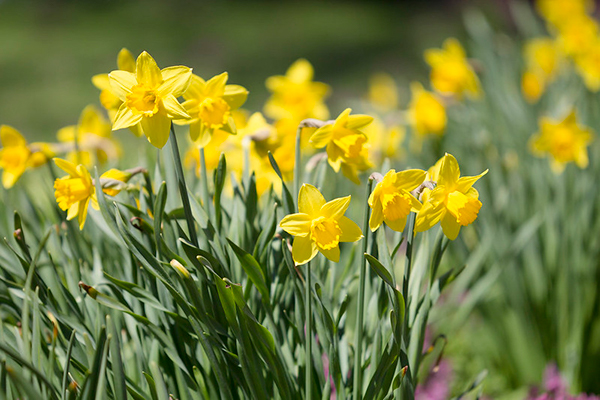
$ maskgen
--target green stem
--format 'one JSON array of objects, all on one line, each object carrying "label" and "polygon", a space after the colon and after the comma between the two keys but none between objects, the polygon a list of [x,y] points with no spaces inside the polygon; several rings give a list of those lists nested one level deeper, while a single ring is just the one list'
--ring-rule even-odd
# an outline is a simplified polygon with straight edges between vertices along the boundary
[{"label": "green stem", "polygon": [[302,126],[300,125],[297,130],[296,136],[295,153],[295,162],[294,167],[293,186],[295,197],[297,200],[300,189],[301,156],[301,138]]},{"label": "green stem", "polygon": [[362,398],[362,354],[363,332],[363,327],[365,295],[366,269],[366,257],[364,256],[368,251],[368,244],[370,229],[369,222],[370,212],[370,208],[368,204],[368,199],[371,193],[373,183],[373,179],[369,178],[367,186],[366,202],[363,229],[364,234],[363,245],[363,256],[361,262],[359,277],[359,288],[357,310],[356,332],[357,338],[355,348],[354,379],[353,390],[353,397],[355,400]]},{"label": "green stem", "polygon": [[173,156],[175,163],[175,169],[177,177],[179,190],[188,227],[191,242],[198,247],[198,240],[193,217],[190,205],[189,196],[186,185],[179,151],[176,136],[174,129],[173,123],[171,123],[170,136],[171,147],[173,152]]},{"label": "green stem", "polygon": [[206,165],[205,155],[204,148],[200,148],[199,151],[200,164],[201,174],[201,189],[202,201],[206,211],[209,217],[213,215],[212,208],[212,204],[208,188],[208,177]]},{"label": "green stem", "polygon": [[306,352],[305,358],[306,362],[305,399],[310,400],[312,399],[312,370],[313,366],[312,359],[312,305],[311,282],[311,264],[309,261],[306,265],[305,293],[306,323],[305,350]]},{"label": "green stem", "polygon": [[[411,271],[413,254],[414,228],[416,215],[414,213],[410,213],[407,222],[404,234],[405,234],[407,246],[406,249],[406,260],[404,272],[402,293],[405,300],[405,314],[403,326],[403,338],[404,350],[407,351],[409,347],[410,333],[408,320],[409,316],[408,310],[411,300],[412,300],[409,295],[409,280]],[[406,375],[403,380],[401,396],[403,400],[414,400],[413,368],[405,357],[402,357],[404,362],[407,362],[407,368]]]}]

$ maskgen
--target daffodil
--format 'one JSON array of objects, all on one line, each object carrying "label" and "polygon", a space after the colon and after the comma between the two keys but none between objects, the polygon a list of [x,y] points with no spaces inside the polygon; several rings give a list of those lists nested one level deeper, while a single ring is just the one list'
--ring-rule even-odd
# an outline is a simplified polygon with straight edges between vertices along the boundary
[{"label": "daffodil", "polygon": [[546,81],[542,75],[538,73],[530,71],[525,71],[521,78],[521,88],[523,95],[527,102],[534,103],[538,101],[541,96],[544,92],[546,85]]},{"label": "daffodil", "polygon": [[299,213],[288,215],[280,223],[280,227],[294,237],[292,248],[292,255],[295,262],[300,265],[308,263],[320,252],[331,261],[338,262],[340,257],[339,242],[355,242],[362,238],[362,232],[358,225],[344,215],[349,205],[351,196],[340,198],[327,202],[317,188],[308,184],[303,184],[300,190],[298,200]]},{"label": "daffodil", "polygon": [[135,73],[120,70],[112,71],[109,76],[113,92],[123,101],[115,117],[112,130],[116,130],[136,126],[140,128],[151,144],[158,148],[162,148],[168,140],[172,120],[186,119],[190,118],[185,109],[177,100],[186,90],[191,80],[192,70],[184,66],[177,66],[165,68],[160,70],[155,61],[145,50],[137,59]]},{"label": "daffodil", "polygon": [[431,69],[430,79],[434,89],[444,95],[454,95],[461,99],[464,93],[470,97],[475,98],[479,97],[481,90],[479,80],[469,63],[466,57],[465,50],[457,40],[453,38],[445,39],[442,49],[427,49],[424,54],[426,62],[430,65]]},{"label": "daffodil", "polygon": [[[109,77],[109,74],[99,74],[92,77],[92,82],[97,88],[101,90],[100,97],[100,103],[107,111],[112,122],[123,101],[113,92]],[[117,67],[119,70],[126,71],[133,73],[135,72],[136,64],[135,60],[130,51],[124,48],[118,53],[117,60]]]},{"label": "daffodil", "polygon": [[94,105],[89,105],[82,111],[77,125],[68,126],[58,130],[57,137],[60,142],[70,145],[69,146],[67,158],[76,164],[82,163],[87,167],[91,167],[97,161],[103,164],[109,160],[116,160],[120,154],[121,150],[118,144],[111,137],[111,125]]},{"label": "daffodil", "polygon": [[329,86],[323,83],[313,81],[314,70],[311,64],[305,59],[299,59],[292,64],[288,69],[285,76],[273,76],[268,78],[266,82],[267,89],[273,94],[264,105],[264,111],[266,115],[276,120],[288,118],[296,121],[296,127],[301,120],[307,118],[315,118],[325,120],[329,118],[329,112],[327,107],[324,103],[324,99],[329,93]]},{"label": "daffodil", "polygon": [[7,125],[0,125],[0,140],[3,146],[0,150],[0,168],[3,170],[2,181],[3,186],[7,189],[11,188],[25,171],[29,168],[34,168],[46,163],[52,152],[49,145],[44,143],[36,143],[28,144],[24,137],[15,129]]},{"label": "daffodil", "polygon": [[523,50],[524,60],[528,70],[542,74],[544,78],[550,80],[554,78],[560,66],[562,59],[561,53],[556,41],[548,37],[541,37],[528,40],[525,44]]},{"label": "daffodil", "polygon": [[379,73],[372,76],[369,82],[369,88],[368,97],[369,103],[375,107],[379,112],[388,112],[397,109],[398,105],[398,92],[396,83],[390,75],[385,73]]},{"label": "daffodil", "polygon": [[388,126],[379,118],[375,117],[372,123],[363,128],[363,132],[368,136],[368,143],[370,144],[369,153],[377,166],[386,158],[393,159],[401,159],[404,155],[402,145],[406,135],[406,128],[402,125],[395,124]]},{"label": "daffodil", "polygon": [[69,161],[58,158],[54,158],[56,165],[68,174],[65,176],[55,180],[54,186],[55,190],[55,197],[59,206],[63,211],[67,211],[67,220],[71,220],[77,217],[79,222],[79,229],[83,229],[87,216],[87,212],[90,200],[94,209],[99,210],[96,194],[95,187],[88,171],[83,164],[76,165]]},{"label": "daffodil", "polygon": [[588,50],[574,57],[574,61],[576,70],[582,78],[585,85],[591,92],[598,92],[600,89],[600,38],[597,38],[594,44],[587,49]]},{"label": "daffodil", "polygon": [[325,125],[316,130],[310,139],[310,143],[317,148],[326,147],[328,162],[333,169],[337,172],[341,169],[347,177],[356,183],[358,180],[356,173],[357,170],[367,170],[371,165],[367,159],[367,149],[365,145],[368,137],[360,129],[370,124],[374,118],[366,115],[350,115],[351,110],[350,107],[341,113],[333,123]]},{"label": "daffodil", "polygon": [[409,106],[409,119],[417,134],[423,136],[430,134],[437,135],[443,135],[447,122],[446,111],[441,99],[433,93],[425,90],[421,84],[414,81],[411,85],[412,100]]},{"label": "daffodil", "polygon": [[583,14],[566,19],[564,24],[562,24],[558,30],[558,43],[562,51],[569,56],[576,56],[584,53],[597,43],[600,28],[597,21],[593,17]]},{"label": "daffodil", "polygon": [[371,231],[376,231],[383,222],[393,230],[400,232],[403,231],[406,223],[407,217],[411,211],[418,212],[421,208],[421,203],[410,192],[418,187],[425,180],[426,171],[416,169],[403,171],[397,173],[392,168],[384,177],[382,181],[378,183],[368,199],[368,203],[372,210],[369,222]]},{"label": "daffodil", "polygon": [[204,147],[210,140],[212,133],[216,130],[221,130],[232,134],[236,134],[236,127],[232,115],[232,111],[242,106],[247,98],[248,92],[244,87],[237,85],[226,85],[229,75],[225,72],[206,81],[193,73],[191,83],[183,96],[185,100],[183,106],[192,119],[177,121],[182,124],[190,124],[190,138],[200,147]]},{"label": "daffodil", "polygon": [[556,27],[560,27],[565,21],[577,16],[585,14],[593,11],[594,3],[592,0],[536,0],[536,7],[539,13],[550,23]]},{"label": "daffodil", "polygon": [[544,117],[539,120],[540,131],[531,138],[530,143],[530,147],[533,153],[539,156],[550,155],[551,159],[551,167],[555,172],[560,173],[564,169],[566,164],[573,161],[578,167],[583,168],[587,167],[588,161],[587,147],[591,142],[593,138],[593,133],[591,129],[587,127],[578,125],[575,110],[573,110],[563,121],[554,120]]},{"label": "daffodil", "polygon": [[458,235],[461,227],[469,225],[476,219],[482,204],[479,200],[479,192],[472,186],[477,180],[486,174],[488,170],[476,176],[470,176],[460,177],[460,170],[456,159],[448,153],[438,162],[439,168],[435,167],[430,173],[430,179],[438,184],[432,191],[426,190],[423,197],[423,204],[416,217],[415,232],[421,232],[429,229],[441,220],[441,226],[444,233],[449,239],[454,240]]}]

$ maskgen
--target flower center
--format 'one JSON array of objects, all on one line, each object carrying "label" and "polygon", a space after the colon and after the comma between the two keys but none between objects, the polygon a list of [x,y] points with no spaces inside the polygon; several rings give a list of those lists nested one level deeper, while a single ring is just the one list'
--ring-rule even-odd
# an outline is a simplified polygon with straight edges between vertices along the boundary
[{"label": "flower center", "polygon": [[345,128],[339,128],[334,133],[334,143],[344,152],[344,157],[350,159],[359,157],[366,139],[363,135],[357,134],[352,131]]},{"label": "flower center", "polygon": [[134,114],[142,114],[145,116],[150,117],[157,113],[159,108],[160,98],[156,92],[156,91],[143,84],[138,84],[132,88],[132,92],[126,96],[127,107],[131,109]]},{"label": "flower center", "polygon": [[406,217],[409,213],[411,209],[411,203],[409,195],[395,192],[397,193],[385,194],[382,197],[382,205],[384,218],[390,221],[395,221]]},{"label": "flower center", "polygon": [[466,196],[458,191],[455,191],[447,195],[447,209],[457,220],[460,225],[465,226],[471,223],[476,219],[482,204],[478,199]]},{"label": "flower center", "polygon": [[324,250],[328,250],[336,247],[339,243],[341,232],[341,230],[336,220],[331,218],[319,217],[312,221],[311,230],[311,237],[313,241],[315,241],[318,247]]},{"label": "flower center", "polygon": [[552,153],[555,158],[560,161],[568,161],[572,158],[573,150],[575,139],[574,135],[571,129],[565,128],[560,128],[556,130],[554,137]]},{"label": "flower center", "polygon": [[221,127],[226,124],[230,114],[230,106],[221,98],[212,98],[208,97],[203,100],[199,107],[199,117],[205,125],[213,129]]},{"label": "flower center", "polygon": [[89,197],[93,191],[93,187],[80,178],[68,178],[64,179],[57,179],[54,185],[56,198],[59,206],[62,210],[66,210],[76,203]]}]

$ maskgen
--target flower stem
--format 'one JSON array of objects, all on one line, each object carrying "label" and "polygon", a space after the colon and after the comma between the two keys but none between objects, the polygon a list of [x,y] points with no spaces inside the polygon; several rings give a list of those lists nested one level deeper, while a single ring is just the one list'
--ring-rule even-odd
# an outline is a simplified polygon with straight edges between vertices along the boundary
[{"label": "flower stem", "polygon": [[199,154],[201,174],[201,190],[202,202],[205,208],[205,210],[209,217],[213,215],[212,209],[212,204],[208,188],[208,177],[206,165],[205,152],[203,147],[199,149]]},{"label": "flower stem", "polygon": [[175,163],[175,170],[177,177],[179,190],[188,227],[191,242],[198,247],[198,240],[194,223],[194,221],[190,205],[187,188],[185,181],[181,160],[173,124],[171,122],[170,137],[171,147],[173,152],[173,156]]},{"label": "flower stem", "polygon": [[305,354],[306,364],[305,399],[310,400],[312,399],[312,370],[313,366],[312,359],[312,304],[311,281],[311,264],[309,261],[306,265],[305,292],[305,303],[306,325],[305,346],[306,356]]},{"label": "flower stem", "polygon": [[301,165],[300,167],[301,159],[301,135],[303,126],[301,122],[298,128],[296,133],[295,156],[294,170],[293,183],[294,197],[297,201],[300,188],[300,182],[301,176],[300,178]]},{"label": "flower stem", "polygon": [[[402,294],[405,300],[405,309],[403,327],[403,342],[405,350],[409,348],[410,333],[408,319],[408,308],[412,299],[409,297],[409,281],[412,265],[414,234],[414,229],[416,216],[413,212],[408,217],[406,227],[404,233],[406,240],[406,260],[404,272]],[[401,395],[402,400],[414,400],[414,394],[413,373],[417,373],[415,369],[413,371],[414,365],[410,365],[410,363],[406,357],[402,357],[401,361],[407,364],[403,366],[406,368],[406,375],[403,380]]]},{"label": "flower stem", "polygon": [[363,229],[364,234],[363,245],[363,256],[361,262],[359,278],[359,288],[357,310],[356,335],[357,338],[355,348],[354,378],[353,391],[353,398],[358,399],[362,398],[362,353],[363,331],[364,306],[365,300],[366,262],[365,255],[368,251],[368,242],[370,230],[369,222],[370,212],[370,208],[368,203],[368,199],[371,193],[373,180],[370,176],[367,186],[366,202]]}]

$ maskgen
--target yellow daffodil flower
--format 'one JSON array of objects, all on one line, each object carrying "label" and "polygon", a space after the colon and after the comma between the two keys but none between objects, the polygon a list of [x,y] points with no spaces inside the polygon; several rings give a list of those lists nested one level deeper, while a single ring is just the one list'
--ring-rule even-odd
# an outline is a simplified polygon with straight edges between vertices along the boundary
[{"label": "yellow daffodil flower", "polygon": [[93,208],[97,210],[99,209],[94,185],[91,177],[85,166],[81,164],[77,165],[64,159],[54,158],[55,164],[69,175],[56,179],[54,184],[56,200],[59,206],[63,211],[67,211],[67,220],[71,220],[77,217],[79,222],[79,229],[83,229],[87,216],[87,211],[90,200]]},{"label": "yellow daffodil flower", "polygon": [[288,118],[296,121],[296,127],[300,121],[307,118],[314,118],[325,120],[329,118],[329,112],[327,107],[324,103],[324,99],[329,93],[329,86],[323,83],[312,81],[314,73],[312,65],[306,59],[299,59],[292,64],[288,69],[285,76],[273,76],[268,78],[266,82],[267,89],[273,94],[264,105],[264,112],[267,116],[277,120]]},{"label": "yellow daffodil flower", "polygon": [[461,99],[464,93],[473,98],[478,98],[481,92],[479,80],[469,63],[466,57],[465,50],[457,40],[453,38],[449,38],[445,40],[442,49],[429,49],[425,51],[424,56],[426,61],[432,69],[430,74],[431,84],[434,89],[444,95],[453,95]]},{"label": "yellow daffodil flower", "polygon": [[414,81],[411,85],[412,100],[409,106],[409,119],[417,134],[423,136],[430,134],[441,136],[444,132],[447,123],[446,110],[441,100],[433,93],[425,90],[421,84]]},{"label": "yellow daffodil flower", "polygon": [[539,156],[550,155],[551,159],[551,166],[554,171],[558,173],[562,172],[568,162],[574,162],[578,167],[583,168],[587,167],[588,161],[587,147],[591,142],[593,138],[593,133],[589,127],[581,126],[577,123],[575,109],[566,118],[561,121],[553,120],[546,117],[541,118],[539,122],[540,127],[540,131],[533,136],[530,141],[530,147],[533,153]]},{"label": "yellow daffodil flower", "polygon": [[190,124],[190,138],[200,147],[206,146],[210,140],[212,133],[216,130],[221,130],[232,134],[236,134],[236,127],[232,115],[232,111],[242,106],[247,98],[248,92],[244,87],[237,85],[226,85],[229,75],[225,72],[206,81],[196,75],[192,75],[191,83],[183,96],[185,100],[183,106],[192,119],[176,121],[181,124]]},{"label": "yellow daffodil flower", "polygon": [[[114,121],[114,118],[118,110],[123,102],[117,95],[113,93],[109,77],[109,74],[99,74],[92,77],[92,82],[97,88],[101,90],[100,97],[100,103],[107,111],[111,120]],[[124,48],[118,53],[117,62],[117,67],[119,70],[126,71],[133,73],[135,72],[136,64],[135,60],[130,51]]]},{"label": "yellow daffodil flower", "polygon": [[592,0],[536,0],[536,7],[539,13],[550,23],[556,27],[560,27],[565,21],[574,17],[588,13],[593,11],[594,3]]},{"label": "yellow daffodil flower", "polygon": [[63,128],[58,131],[57,135],[58,141],[69,145],[67,159],[76,164],[82,163],[89,168],[97,161],[101,163],[118,159],[121,152],[120,146],[111,137],[111,125],[94,105],[89,105],[82,111],[77,125],[68,126]]},{"label": "yellow daffodil flower", "polygon": [[406,223],[407,217],[411,211],[418,212],[421,208],[421,203],[410,192],[418,187],[424,180],[426,175],[425,171],[416,169],[403,171],[397,173],[392,168],[384,177],[382,181],[378,183],[368,199],[368,203],[372,210],[369,222],[371,231],[376,231],[384,221],[393,231],[403,232]]},{"label": "yellow daffodil flower", "polygon": [[551,79],[555,77],[560,65],[562,57],[556,41],[548,37],[541,37],[528,40],[524,45],[523,52],[524,60],[528,70],[535,71],[543,75],[545,79]]},{"label": "yellow daffodil flower", "polygon": [[145,50],[137,59],[135,73],[119,70],[113,71],[109,74],[112,90],[123,103],[119,108],[113,124],[113,131],[138,125],[151,144],[158,148],[164,147],[169,137],[171,120],[186,119],[190,118],[185,109],[177,100],[186,90],[191,80],[192,70],[184,66],[177,66],[165,68],[160,70],[155,61]]},{"label": "yellow daffodil flower", "polygon": [[369,82],[369,88],[368,97],[369,103],[379,111],[385,113],[394,110],[398,108],[398,92],[396,83],[390,75],[385,73],[379,73],[372,76]]},{"label": "yellow daffodil flower", "polygon": [[108,195],[112,196],[116,196],[120,191],[124,189],[126,185],[125,184],[136,174],[142,171],[140,168],[133,170],[128,170],[124,171],[113,168],[107,171],[100,176],[102,191]]},{"label": "yellow daffodil flower", "polygon": [[415,225],[415,232],[421,232],[427,230],[434,226],[437,222],[441,221],[441,226],[444,233],[450,240],[456,239],[462,226],[469,225],[476,219],[482,204],[479,200],[479,192],[472,186],[477,180],[486,174],[488,170],[476,176],[460,177],[460,170],[456,159],[451,155],[447,153],[438,163],[439,169],[435,168],[430,172],[431,180],[437,182],[437,186],[423,197],[423,205],[417,215]]},{"label": "yellow daffodil flower", "polygon": [[406,128],[402,125],[394,125],[388,126],[379,118],[375,117],[372,123],[363,128],[363,132],[368,136],[368,142],[371,146],[369,149],[369,154],[377,166],[386,158],[397,160],[404,156],[404,151],[402,147],[406,134]]},{"label": "yellow daffodil flower", "polygon": [[0,140],[3,146],[0,150],[0,167],[3,171],[2,180],[2,185],[7,189],[11,188],[25,171],[29,168],[35,168],[47,162],[48,158],[52,156],[52,152],[50,149],[50,145],[42,143],[33,143],[29,145],[19,131],[7,125],[0,125]]},{"label": "yellow daffodil flower", "polygon": [[582,78],[587,89],[593,92],[598,92],[600,89],[600,38],[597,38],[593,45],[592,45],[584,52],[574,57],[574,61],[576,70]]},{"label": "yellow daffodil flower", "polygon": [[584,53],[590,49],[593,45],[597,43],[599,31],[599,26],[597,21],[593,18],[584,14],[582,14],[575,17],[569,18],[560,26],[557,39],[560,47],[563,52],[570,56],[576,56]]},{"label": "yellow daffodil flower", "polygon": [[367,159],[367,149],[365,145],[367,141],[367,135],[359,130],[373,121],[373,117],[365,115],[350,115],[351,110],[349,107],[339,115],[333,124],[328,124],[316,130],[314,134],[310,137],[310,143],[316,148],[326,147],[329,165],[337,172],[341,169],[344,174],[355,183],[359,183],[357,174],[357,170],[367,170],[371,165]]},{"label": "yellow daffodil flower", "polygon": [[327,202],[317,188],[308,184],[303,184],[300,190],[298,200],[299,213],[288,215],[280,223],[280,227],[294,237],[292,252],[293,259],[299,265],[305,264],[314,258],[319,251],[331,261],[338,262],[340,257],[339,242],[355,242],[362,238],[362,232],[358,225],[344,215],[349,205],[351,196],[340,198]]},{"label": "yellow daffodil flower", "polygon": [[521,88],[523,95],[527,102],[532,104],[538,101],[542,94],[544,93],[546,85],[546,81],[542,75],[538,73],[530,71],[525,71],[521,78]]}]

